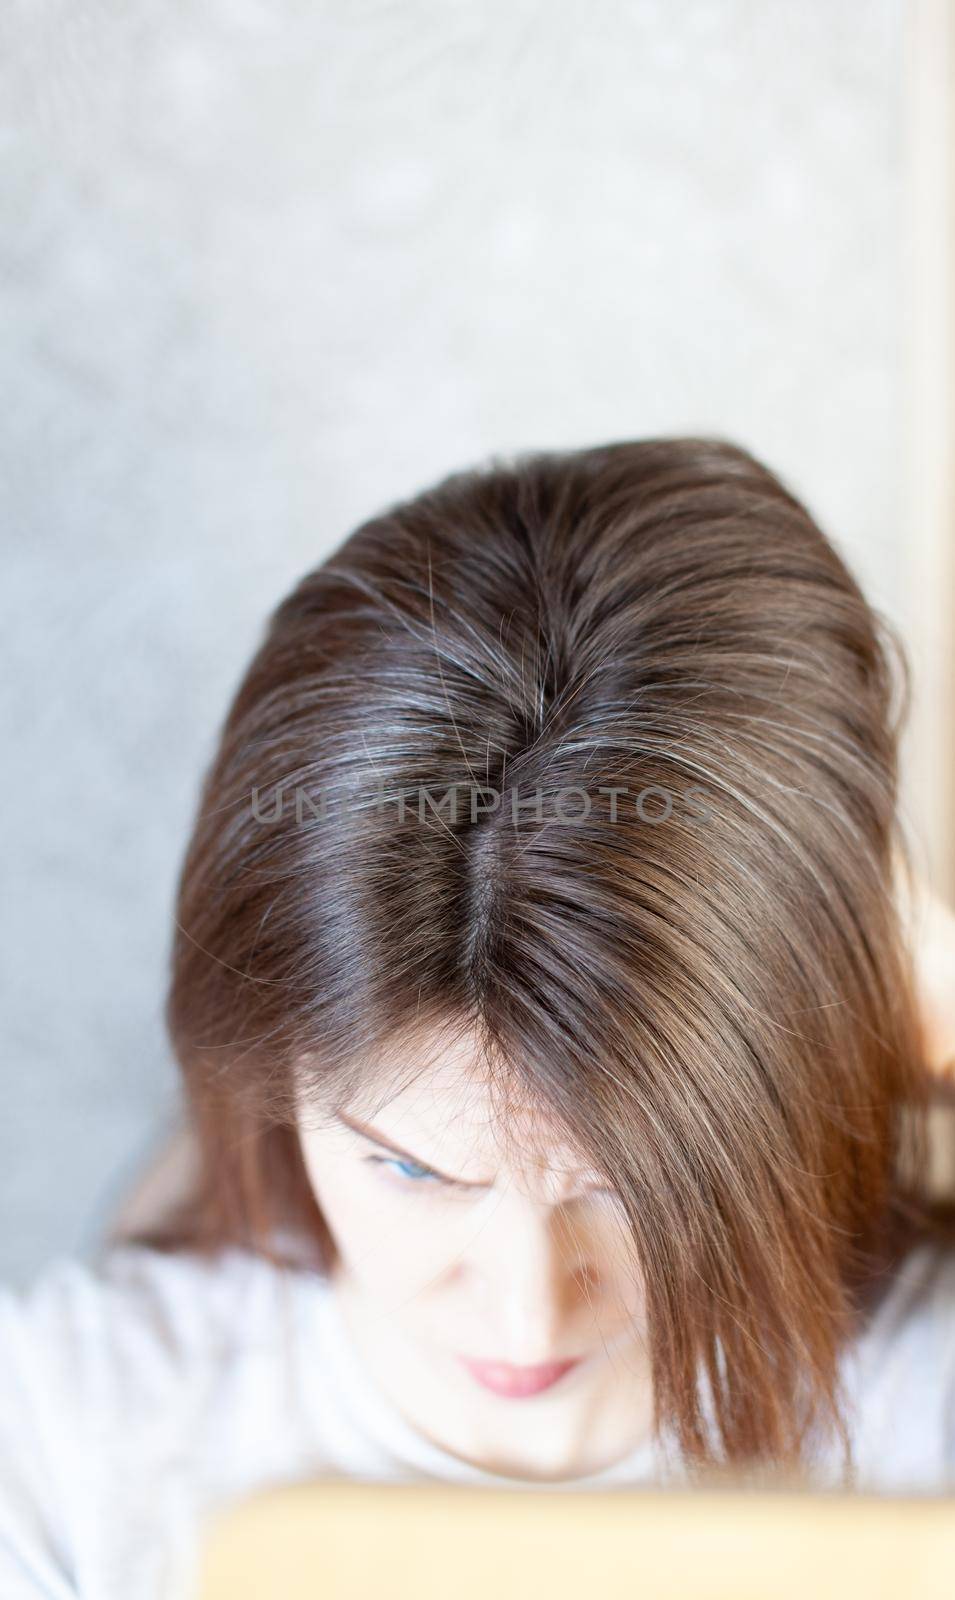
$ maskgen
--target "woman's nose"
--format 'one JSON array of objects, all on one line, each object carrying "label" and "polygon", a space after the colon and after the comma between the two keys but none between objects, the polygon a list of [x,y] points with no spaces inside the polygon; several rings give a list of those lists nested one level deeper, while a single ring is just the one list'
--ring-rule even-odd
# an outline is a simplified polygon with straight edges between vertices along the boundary
[{"label": "woman's nose", "polygon": [[539,1201],[515,1192],[496,1199],[493,1218],[485,1220],[474,1243],[471,1266],[479,1275],[483,1301],[482,1316],[489,1345],[484,1358],[531,1366],[579,1353],[570,1347],[571,1325],[580,1306],[592,1292],[594,1275],[577,1250],[570,1218],[559,1205]]}]

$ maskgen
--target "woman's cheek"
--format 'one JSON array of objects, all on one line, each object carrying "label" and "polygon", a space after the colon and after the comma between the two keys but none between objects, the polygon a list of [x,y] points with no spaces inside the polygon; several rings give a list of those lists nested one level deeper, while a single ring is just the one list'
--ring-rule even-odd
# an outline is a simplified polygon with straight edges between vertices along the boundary
[{"label": "woman's cheek", "polygon": [[397,1300],[437,1292],[455,1268],[467,1243],[459,1219],[443,1214],[440,1209],[418,1197],[402,1197],[390,1203],[385,1199],[362,1219],[365,1247],[354,1264],[356,1274],[379,1298],[389,1296]]},{"label": "woman's cheek", "polygon": [[351,1277],[377,1296],[416,1294],[453,1263],[463,1247],[462,1228],[429,1196],[394,1191],[392,1184],[373,1171],[347,1170],[325,1162],[321,1172],[313,1177],[313,1191],[334,1237],[342,1260]]}]

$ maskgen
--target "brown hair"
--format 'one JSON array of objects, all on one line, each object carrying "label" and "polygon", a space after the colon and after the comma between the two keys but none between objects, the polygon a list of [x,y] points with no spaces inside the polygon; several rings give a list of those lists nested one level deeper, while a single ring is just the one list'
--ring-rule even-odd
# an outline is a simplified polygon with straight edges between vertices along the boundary
[{"label": "brown hair", "polygon": [[468,1022],[502,1091],[554,1116],[621,1197],[644,1278],[657,1427],[674,1430],[689,1465],[797,1462],[816,1421],[833,1421],[847,1449],[836,1356],[926,1216],[910,1184],[923,1171],[927,1074],[893,885],[893,857],[909,860],[896,818],[898,737],[911,693],[904,649],[800,501],[747,451],[718,438],[659,438],[559,453],[533,452],[461,472],[366,522],[279,604],[228,713],[181,874],[167,1016],[201,1160],[196,1192],[145,1243],[214,1252],[231,1243],[326,1271],[334,1249],[309,1186],[296,1137],[293,1064],[306,1062],[314,1096],[361,1088],[359,1060],[383,1062],[408,1029]]}]

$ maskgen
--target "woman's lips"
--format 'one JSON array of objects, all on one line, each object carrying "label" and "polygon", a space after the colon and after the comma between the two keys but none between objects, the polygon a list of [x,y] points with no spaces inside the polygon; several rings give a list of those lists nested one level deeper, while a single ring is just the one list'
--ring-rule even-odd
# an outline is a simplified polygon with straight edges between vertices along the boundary
[{"label": "woman's lips", "polygon": [[496,1394],[508,1398],[526,1398],[537,1394],[551,1387],[570,1370],[580,1363],[577,1359],[529,1367],[496,1362],[483,1362],[461,1357],[464,1366],[479,1383]]}]

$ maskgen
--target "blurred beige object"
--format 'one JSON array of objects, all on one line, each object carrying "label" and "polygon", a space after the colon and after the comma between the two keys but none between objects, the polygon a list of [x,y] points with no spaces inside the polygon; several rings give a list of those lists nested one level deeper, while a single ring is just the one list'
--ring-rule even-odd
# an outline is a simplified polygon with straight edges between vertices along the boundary
[{"label": "blurred beige object", "polygon": [[330,1480],[277,1487],[235,1504],[205,1524],[195,1600],[363,1600],[383,1593],[396,1600],[524,1600],[577,1600],[589,1594],[606,1600],[823,1600],[863,1595],[869,1600],[949,1600],[955,1572],[955,1499],[931,1496],[888,1496],[764,1489],[645,1489],[589,1492],[478,1489],[426,1484],[384,1485]]},{"label": "blurred beige object", "polygon": [[921,1012],[924,1023],[927,1060],[942,1084],[955,1090],[955,911],[936,896],[930,896],[924,908],[918,934],[917,965]]},{"label": "blurred beige object", "polygon": [[913,960],[916,989],[922,1021],[927,1063],[943,1087],[955,1089],[955,910],[919,876],[910,884],[901,873],[898,880],[899,908]]}]

